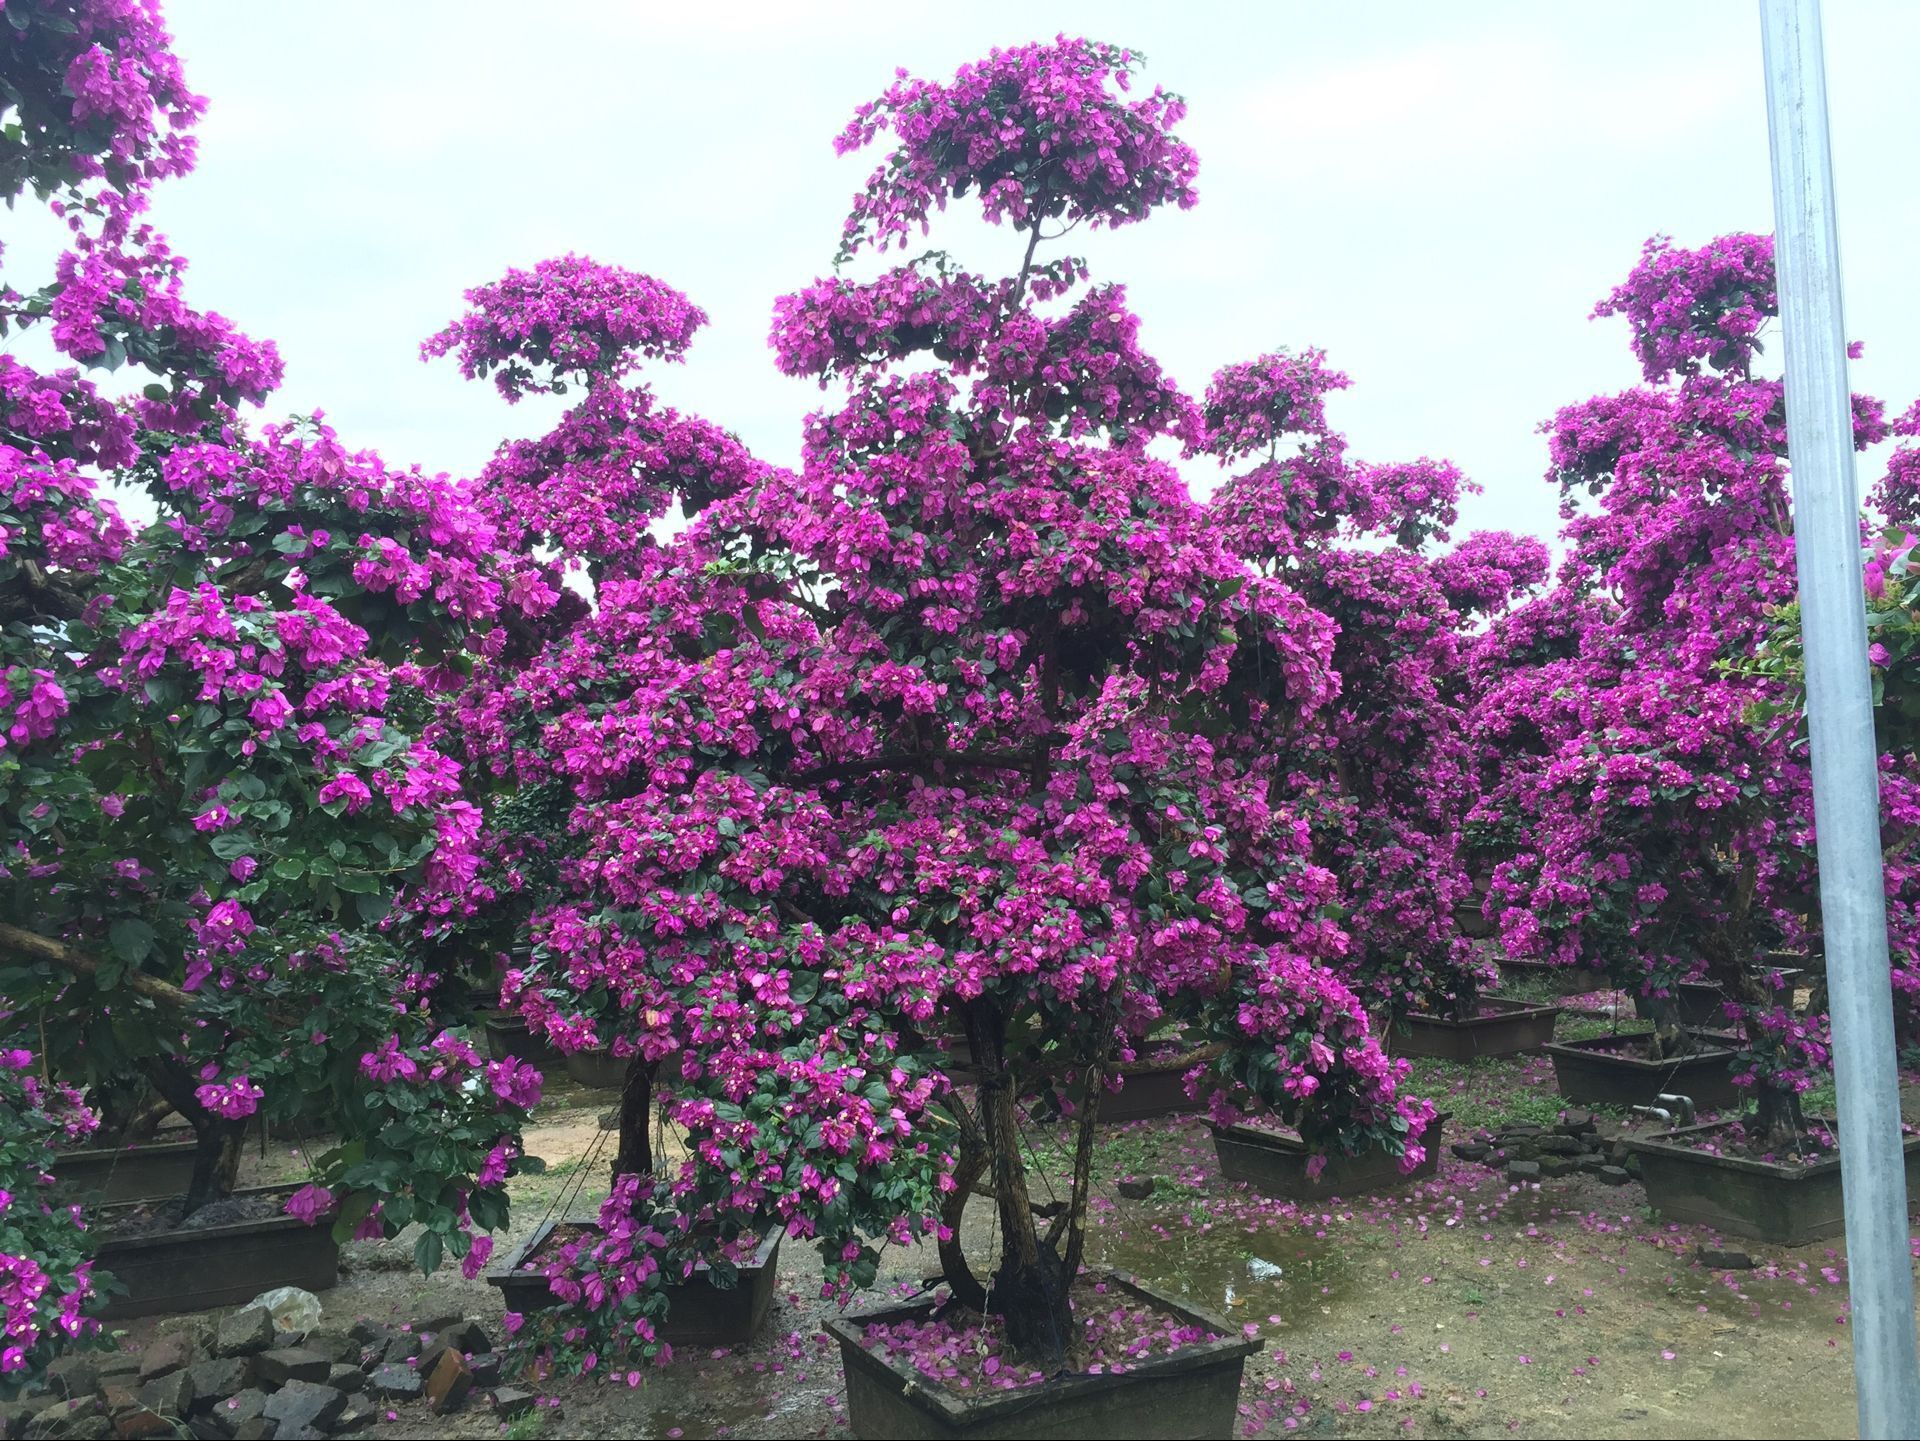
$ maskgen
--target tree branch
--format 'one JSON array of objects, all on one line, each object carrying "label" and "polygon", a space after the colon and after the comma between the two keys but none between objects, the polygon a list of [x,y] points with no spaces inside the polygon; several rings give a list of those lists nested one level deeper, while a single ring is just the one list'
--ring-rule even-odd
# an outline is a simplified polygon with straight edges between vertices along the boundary
[{"label": "tree branch", "polygon": [[1028,750],[1010,751],[950,751],[946,750],[889,754],[864,760],[830,764],[792,775],[787,779],[794,785],[821,783],[863,776],[891,770],[928,770],[944,765],[964,768],[1022,770],[1029,768],[1046,752],[1044,746]]},{"label": "tree branch", "polygon": [[[49,963],[89,980],[96,979],[103,964],[90,954],[66,944],[8,924],[0,923],[0,950],[22,960]],[[120,981],[126,988],[161,1005],[184,1010],[191,1004],[191,995],[172,984],[136,970],[126,970]]]}]

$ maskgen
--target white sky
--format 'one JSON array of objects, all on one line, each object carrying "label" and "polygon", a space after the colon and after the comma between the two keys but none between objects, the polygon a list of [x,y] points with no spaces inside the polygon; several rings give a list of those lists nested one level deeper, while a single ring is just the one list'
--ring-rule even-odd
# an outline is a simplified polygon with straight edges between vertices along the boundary
[{"label": "white sky", "polygon": [[[713,317],[685,365],[651,372],[665,398],[736,430],[767,460],[796,462],[800,419],[821,393],[775,373],[766,341],[772,299],[828,271],[847,203],[878,152],[838,160],[830,143],[855,106],[885,88],[896,65],[936,77],[989,50],[1067,31],[1130,45],[1148,54],[1147,78],[1188,97],[1183,135],[1201,155],[1200,204],[1109,235],[1070,237],[1100,278],[1126,282],[1149,349],[1195,392],[1218,365],[1282,345],[1321,345],[1356,382],[1333,409],[1362,458],[1449,457],[1487,488],[1463,519],[1550,535],[1557,525],[1537,425],[1559,406],[1635,381],[1621,322],[1586,319],[1655,231],[1693,245],[1726,230],[1771,228],[1758,22],[1751,3],[1467,4],[901,4],[401,3],[261,4],[256,0],[170,0],[167,13],[192,86],[211,98],[197,173],[158,192],[154,217],[193,262],[190,297],[279,342],[289,366],[280,409],[325,408],[348,442],[433,468],[472,473],[504,434],[543,430],[554,414],[417,361],[416,344],[458,312],[463,288],[568,249],[650,273],[685,290]],[[1868,343],[1854,383],[1903,409],[1920,389],[1920,288],[1912,274],[1920,195],[1909,174],[1920,126],[1920,4],[1843,0],[1828,7],[1827,36],[1850,332]],[[1002,274],[1018,262],[1013,237],[968,215],[936,236],[973,269]]]}]

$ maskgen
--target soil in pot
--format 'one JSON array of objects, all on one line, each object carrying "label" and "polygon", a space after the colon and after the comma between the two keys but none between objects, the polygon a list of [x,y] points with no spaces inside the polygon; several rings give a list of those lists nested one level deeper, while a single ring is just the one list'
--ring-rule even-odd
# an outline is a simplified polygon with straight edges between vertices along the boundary
[{"label": "soil in pot", "polygon": [[1460,1061],[1532,1052],[1550,1042],[1561,1007],[1490,997],[1479,1001],[1477,1016],[1462,1020],[1412,1013],[1388,1031],[1389,1050],[1395,1055]]},{"label": "soil in pot", "polygon": [[1125,1277],[1087,1275],[1075,1285],[1074,1306],[1087,1328],[1077,1344],[1072,1371],[1051,1378],[1006,1356],[973,1313],[941,1314],[936,1301],[830,1320],[825,1329],[840,1342],[852,1431],[862,1438],[1231,1437],[1246,1359],[1262,1342],[1242,1337],[1231,1323],[1199,1311]]},{"label": "soil in pot", "polygon": [[1654,1060],[1649,1056],[1651,1030],[1617,1033],[1581,1041],[1548,1044],[1544,1049],[1553,1060],[1559,1091],[1565,1099],[1581,1104],[1654,1105],[1661,1094],[1687,1095],[1698,1110],[1719,1110],[1738,1104],[1743,1093],[1733,1085],[1730,1064],[1734,1053],[1723,1044],[1726,1038],[1698,1032],[1691,1033],[1701,1049],[1676,1058]]},{"label": "soil in pot", "polygon": [[[1782,1245],[1805,1245],[1845,1233],[1839,1153],[1830,1145],[1804,1157],[1757,1154],[1743,1142],[1739,1123],[1722,1121],[1627,1139],[1627,1144],[1639,1156],[1650,1205],[1668,1220],[1708,1225],[1720,1231]],[[1908,1135],[1904,1142],[1906,1183],[1910,1203],[1920,1199],[1920,1135]],[[1831,1138],[1835,1131],[1831,1122],[1810,1128]]]},{"label": "soil in pot", "polygon": [[[661,1338],[674,1345],[734,1345],[750,1340],[764,1321],[772,1305],[781,1235],[776,1229],[737,1259],[738,1281],[731,1289],[715,1285],[708,1265],[699,1262],[691,1278],[668,1288],[670,1306],[659,1330]],[[543,1222],[503,1266],[488,1272],[485,1279],[500,1292],[506,1310],[529,1314],[560,1304],[550,1291],[544,1268],[570,1243],[591,1238],[598,1230],[592,1223],[578,1221]]]},{"label": "soil in pot", "polygon": [[240,1304],[267,1290],[289,1285],[316,1292],[337,1284],[339,1247],[328,1225],[310,1226],[283,1210],[290,1187],[248,1188],[201,1208],[182,1223],[178,1199],[102,1207],[94,1213],[97,1265],[126,1288],[100,1314],[107,1320]]}]

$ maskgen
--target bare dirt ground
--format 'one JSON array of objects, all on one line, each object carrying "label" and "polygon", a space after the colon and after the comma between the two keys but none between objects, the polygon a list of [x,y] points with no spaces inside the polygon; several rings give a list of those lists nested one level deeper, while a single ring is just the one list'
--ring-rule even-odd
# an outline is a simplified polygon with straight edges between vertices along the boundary
[{"label": "bare dirt ground", "polygon": [[[1759,1269],[1716,1273],[1695,1263],[1694,1246],[1719,1238],[1652,1218],[1640,1187],[1609,1188],[1584,1175],[1517,1188],[1492,1171],[1446,1158],[1438,1178],[1395,1196],[1305,1211],[1228,1185],[1219,1175],[1204,1126],[1163,1120],[1113,1128],[1102,1142],[1092,1259],[1202,1304],[1264,1339],[1243,1387],[1240,1434],[1445,1437],[1850,1436],[1854,1430],[1844,1252],[1837,1246],[1788,1250],[1729,1240],[1757,1257]],[[599,1437],[847,1436],[839,1359],[819,1327],[834,1309],[819,1298],[819,1262],[802,1243],[782,1247],[776,1309],[757,1341],[735,1350],[700,1350],[651,1373],[553,1381],[538,1389],[559,1403],[512,1434]],[[613,1098],[555,1079],[528,1135],[528,1150],[550,1162],[548,1174],[517,1183],[513,1228],[499,1240],[501,1258],[547,1216],[589,1213],[603,1192],[611,1144],[598,1119]],[[410,1271],[411,1237],[346,1247],[341,1285],[322,1296],[329,1325],[365,1316],[399,1322],[443,1301],[493,1326],[502,1310],[493,1290],[449,1267],[427,1280]],[[480,1410],[442,1419],[410,1407],[376,1433],[400,1437],[500,1435],[505,1428]],[[916,1292],[938,1269],[930,1247],[888,1251],[873,1306]],[[1482,1066],[1456,1086],[1455,1108],[1535,1082],[1526,1064]],[[249,1161],[250,1181],[300,1175],[299,1148],[281,1143]],[[1140,1202],[1119,1199],[1110,1182],[1133,1174],[1157,1178],[1155,1195]],[[967,1240],[984,1257],[990,1243],[984,1204],[969,1208]],[[165,1318],[132,1326],[130,1345],[191,1319]]]}]

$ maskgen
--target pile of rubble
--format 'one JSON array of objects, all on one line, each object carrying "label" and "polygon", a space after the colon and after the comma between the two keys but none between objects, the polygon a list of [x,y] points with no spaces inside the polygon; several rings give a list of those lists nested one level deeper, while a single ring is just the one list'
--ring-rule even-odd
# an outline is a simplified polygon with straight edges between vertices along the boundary
[{"label": "pile of rubble", "polygon": [[502,1381],[503,1362],[483,1325],[455,1313],[427,1313],[396,1327],[361,1319],[346,1329],[284,1330],[269,1308],[256,1302],[223,1317],[162,1334],[141,1350],[69,1354],[52,1364],[38,1393],[0,1404],[0,1436],[9,1441],[71,1441],[190,1436],[208,1441],[296,1441],[362,1435],[403,1403],[423,1402],[438,1416],[473,1404],[485,1404],[501,1422],[534,1408],[536,1396]]},{"label": "pile of rubble", "polygon": [[1604,1184],[1623,1185],[1640,1177],[1640,1162],[1621,1139],[1603,1136],[1593,1115],[1586,1110],[1566,1110],[1553,1127],[1522,1123],[1506,1125],[1495,1131],[1480,1130],[1450,1148],[1459,1159],[1503,1170],[1509,1179],[1519,1182],[1535,1182],[1587,1172]]}]

